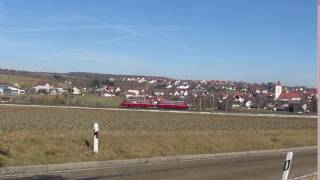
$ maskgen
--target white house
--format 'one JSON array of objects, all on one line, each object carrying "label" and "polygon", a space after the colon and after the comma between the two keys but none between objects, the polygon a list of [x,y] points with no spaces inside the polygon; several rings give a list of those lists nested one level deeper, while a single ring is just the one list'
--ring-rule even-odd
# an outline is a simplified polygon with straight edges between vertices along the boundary
[{"label": "white house", "polygon": [[52,86],[48,83],[44,82],[40,82],[37,86],[33,87],[37,93],[44,92],[50,93],[48,92],[50,92],[50,88],[51,89],[54,87]]},{"label": "white house", "polygon": [[139,95],[140,91],[138,90],[129,90],[127,92],[129,93],[133,93],[137,95]]},{"label": "white house", "polygon": [[157,82],[157,80],[153,80],[149,81],[149,84],[153,84]]},{"label": "white house", "polygon": [[166,88],[168,89],[171,89],[172,87],[172,85],[170,84],[169,85],[168,84]]},{"label": "white house", "polygon": [[6,94],[11,95],[18,95],[25,94],[25,90],[24,90],[14,87],[7,85],[0,85],[0,95]]},{"label": "white house", "polygon": [[184,91],[182,89],[180,92],[180,96],[184,96]]},{"label": "white house", "polygon": [[252,105],[252,102],[250,100],[246,102],[245,106],[250,109]]},{"label": "white house", "polygon": [[63,87],[53,87],[49,89],[49,93],[52,94],[62,94],[64,91]]},{"label": "white house", "polygon": [[201,81],[200,82],[200,83],[205,84],[207,84],[207,81],[203,80]]},{"label": "white house", "polygon": [[87,88],[83,87],[85,88],[82,88],[82,92],[86,93],[87,92]]},{"label": "white house", "polygon": [[177,91],[175,91],[174,96],[179,96],[181,94]]},{"label": "white house", "polygon": [[159,96],[160,96],[161,92],[154,92],[154,95]]},{"label": "white house", "polygon": [[187,90],[184,92],[184,96],[188,96],[189,94]]},{"label": "white house", "polygon": [[73,86],[73,90],[72,94],[75,95],[81,95],[81,92],[78,88],[74,87]]},{"label": "white house", "polygon": [[176,80],[174,83],[175,87],[176,86],[180,84],[180,80]]},{"label": "white house", "polygon": [[13,87],[9,87],[10,91],[11,89],[11,94],[17,94],[18,95],[25,94],[25,90],[22,90],[18,88]]},{"label": "white house", "polygon": [[117,87],[115,91],[117,93],[121,91],[120,87]]},{"label": "white house", "polygon": [[140,91],[138,90],[128,90],[125,96],[126,96],[126,98],[134,97],[138,97],[140,93]]},{"label": "white house", "polygon": [[22,88],[21,87],[18,83],[15,83],[14,86],[18,88]]},{"label": "white house", "polygon": [[158,96],[162,96],[166,93],[157,91],[153,93],[155,94],[154,95]]},{"label": "white house", "polygon": [[176,88],[178,89],[184,89],[185,90],[190,88],[190,85],[181,85]]},{"label": "white house", "polygon": [[138,80],[138,83],[143,83],[147,81],[145,78],[140,78],[142,79]]},{"label": "white house", "polygon": [[303,111],[305,112],[309,112],[308,109],[308,108],[307,104],[303,104],[302,107]]}]

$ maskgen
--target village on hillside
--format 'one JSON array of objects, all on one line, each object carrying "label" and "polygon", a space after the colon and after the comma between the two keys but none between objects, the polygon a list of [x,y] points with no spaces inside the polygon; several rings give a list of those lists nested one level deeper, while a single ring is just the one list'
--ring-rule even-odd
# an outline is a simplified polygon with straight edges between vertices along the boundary
[{"label": "village on hillside", "polygon": [[[181,80],[159,77],[137,76],[90,74],[75,73],[73,74],[52,74],[38,73],[30,75],[30,73],[17,73],[13,76],[7,71],[2,70],[3,76],[22,77],[28,77],[28,81],[23,78],[12,78],[8,81],[0,76],[0,91],[1,103],[18,103],[19,96],[39,95],[37,96],[54,96],[56,100],[59,97],[60,104],[71,105],[82,105],[77,103],[77,97],[95,96],[106,99],[111,98],[125,99],[132,98],[138,98],[142,99],[147,98],[175,100],[185,101],[190,105],[191,109],[200,110],[216,110],[227,111],[248,110],[252,111],[256,110],[260,110],[268,112],[281,111],[286,112],[307,113],[316,112],[317,89],[300,86],[293,87],[287,86],[281,82],[257,83],[251,83],[231,81],[215,80]],[[30,100],[30,104],[37,103]],[[95,106],[100,106],[96,102]],[[65,98],[68,100],[61,101]]]}]

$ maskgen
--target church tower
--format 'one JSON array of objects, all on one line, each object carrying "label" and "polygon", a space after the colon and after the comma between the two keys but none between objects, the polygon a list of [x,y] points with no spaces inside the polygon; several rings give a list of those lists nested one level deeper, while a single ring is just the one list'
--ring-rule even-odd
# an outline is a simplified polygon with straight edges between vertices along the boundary
[{"label": "church tower", "polygon": [[282,92],[282,86],[280,82],[281,81],[278,81],[275,87],[275,100],[277,100]]}]

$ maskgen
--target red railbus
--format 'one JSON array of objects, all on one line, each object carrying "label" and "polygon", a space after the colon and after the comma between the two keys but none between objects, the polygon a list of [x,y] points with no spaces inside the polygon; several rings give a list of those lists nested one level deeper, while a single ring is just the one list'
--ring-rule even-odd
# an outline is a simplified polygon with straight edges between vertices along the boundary
[{"label": "red railbus", "polygon": [[188,109],[189,107],[187,103],[183,101],[177,101],[161,100],[143,99],[126,99],[122,101],[121,105],[122,107],[131,108],[153,108],[170,109]]},{"label": "red railbus", "polygon": [[131,108],[129,107],[144,108],[155,108],[156,106],[156,105],[152,100],[148,99],[126,99],[122,101],[121,105],[122,107],[126,107]]},{"label": "red railbus", "polygon": [[167,109],[187,109],[189,108],[188,104],[183,101],[170,101],[167,100],[163,101],[159,101],[157,105],[158,108]]}]

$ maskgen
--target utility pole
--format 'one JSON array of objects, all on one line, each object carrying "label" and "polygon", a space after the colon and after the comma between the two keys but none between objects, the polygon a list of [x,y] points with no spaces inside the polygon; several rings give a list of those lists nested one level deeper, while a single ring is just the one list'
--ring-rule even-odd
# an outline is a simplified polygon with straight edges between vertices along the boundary
[{"label": "utility pole", "polygon": [[209,99],[209,108],[213,107],[212,106],[212,96],[210,92]]},{"label": "utility pole", "polygon": [[67,103],[69,106],[69,91],[68,94],[68,98]]},{"label": "utility pole", "polygon": [[212,112],[214,112],[215,104],[215,96],[213,91],[212,98]]},{"label": "utility pole", "polygon": [[226,99],[226,108],[225,110],[227,113],[228,109],[228,96]]}]

